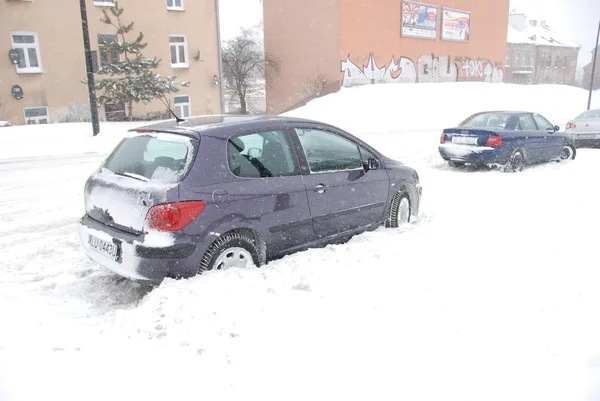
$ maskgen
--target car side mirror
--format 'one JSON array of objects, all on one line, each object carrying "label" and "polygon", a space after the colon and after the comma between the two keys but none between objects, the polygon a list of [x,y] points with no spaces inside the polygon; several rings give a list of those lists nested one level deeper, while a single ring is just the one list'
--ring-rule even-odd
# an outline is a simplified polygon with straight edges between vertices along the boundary
[{"label": "car side mirror", "polygon": [[260,157],[262,153],[261,149],[257,148],[251,148],[249,149],[248,150],[248,156],[252,158],[258,158]]},{"label": "car side mirror", "polygon": [[560,131],[560,126],[557,125],[555,126],[554,127],[555,132]]},{"label": "car side mirror", "polygon": [[378,160],[373,158],[369,158],[367,162],[367,166],[366,167],[367,171],[376,170],[380,168],[380,164]]}]

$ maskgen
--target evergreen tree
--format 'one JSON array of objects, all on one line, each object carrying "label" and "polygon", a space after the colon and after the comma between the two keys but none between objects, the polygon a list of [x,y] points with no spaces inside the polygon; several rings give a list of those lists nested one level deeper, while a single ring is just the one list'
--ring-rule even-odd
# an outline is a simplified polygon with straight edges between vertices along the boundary
[{"label": "evergreen tree", "polygon": [[124,103],[128,105],[129,116],[131,120],[133,103],[148,103],[154,99],[159,99],[165,103],[166,94],[178,92],[174,76],[163,77],[153,71],[160,66],[161,60],[156,58],[145,58],[141,51],[148,45],[144,41],[144,36],[142,31],[133,42],[128,42],[126,36],[133,31],[134,22],[126,24],[121,19],[124,9],[119,7],[116,1],[114,7],[110,8],[111,17],[104,8],[102,22],[116,29],[117,40],[104,45],[105,53],[116,55],[116,59],[101,68],[96,74],[109,77],[96,80],[96,89],[103,91],[97,100],[101,106],[110,103]]}]

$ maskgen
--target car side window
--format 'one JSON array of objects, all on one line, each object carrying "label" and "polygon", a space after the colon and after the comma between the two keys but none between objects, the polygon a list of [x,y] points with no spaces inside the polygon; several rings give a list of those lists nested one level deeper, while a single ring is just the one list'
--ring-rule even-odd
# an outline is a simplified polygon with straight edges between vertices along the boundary
[{"label": "car side window", "polygon": [[291,145],[285,131],[270,131],[234,136],[228,140],[227,151],[227,156],[229,167],[233,174],[239,177],[260,178],[295,175],[299,173]]},{"label": "car side window", "polygon": [[368,159],[376,159],[378,160],[379,158],[371,152],[362,146],[359,145],[360,152],[362,159],[363,163],[367,163],[368,161]]},{"label": "car side window", "polygon": [[554,128],[552,124],[548,122],[545,118],[537,114],[534,114],[533,117],[537,125],[538,131],[543,131],[554,130]]},{"label": "car side window", "polygon": [[517,130],[528,131],[537,131],[536,126],[534,121],[531,115],[527,114],[522,114],[520,115],[519,115],[517,124],[516,128]]},{"label": "car side window", "polygon": [[329,132],[313,129],[295,129],[306,155],[311,172],[323,172],[334,171],[353,170],[362,168],[362,161],[360,152],[357,144],[339,135]]}]

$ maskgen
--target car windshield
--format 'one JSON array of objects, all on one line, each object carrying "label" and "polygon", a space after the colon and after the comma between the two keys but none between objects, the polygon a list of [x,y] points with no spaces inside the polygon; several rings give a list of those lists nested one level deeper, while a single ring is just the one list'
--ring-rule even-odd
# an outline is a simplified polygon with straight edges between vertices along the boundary
[{"label": "car windshield", "polygon": [[503,113],[481,113],[473,115],[464,121],[459,125],[460,127],[477,128],[487,128],[504,129],[507,121],[509,117],[509,114]]},{"label": "car windshield", "polygon": [[106,161],[102,168],[113,173],[144,181],[152,181],[164,183],[170,183],[179,182],[187,171],[188,162],[193,152],[194,147],[191,139],[175,135],[161,134],[160,136],[144,135],[127,138],[122,141]]},{"label": "car windshield", "polygon": [[600,110],[589,110],[579,115],[576,119],[596,119],[596,118],[600,119]]}]

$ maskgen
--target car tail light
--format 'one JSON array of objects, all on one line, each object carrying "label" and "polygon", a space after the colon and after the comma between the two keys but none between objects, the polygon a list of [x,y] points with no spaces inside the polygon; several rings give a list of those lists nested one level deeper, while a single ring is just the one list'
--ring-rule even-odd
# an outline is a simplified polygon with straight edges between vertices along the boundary
[{"label": "car tail light", "polygon": [[146,224],[148,229],[160,231],[177,231],[183,228],[192,222],[204,209],[207,204],[203,201],[188,201],[184,202],[178,202],[156,205],[150,209],[146,217]]},{"label": "car tail light", "polygon": [[502,137],[493,135],[488,137],[486,144],[487,147],[498,147],[502,145]]},{"label": "car tail light", "polygon": [[446,142],[447,135],[445,134],[447,133],[443,133],[440,138],[440,143],[443,144]]},{"label": "car tail light", "polygon": [[567,122],[566,129],[574,129],[576,128],[576,124],[574,123],[569,122],[568,124]]}]

